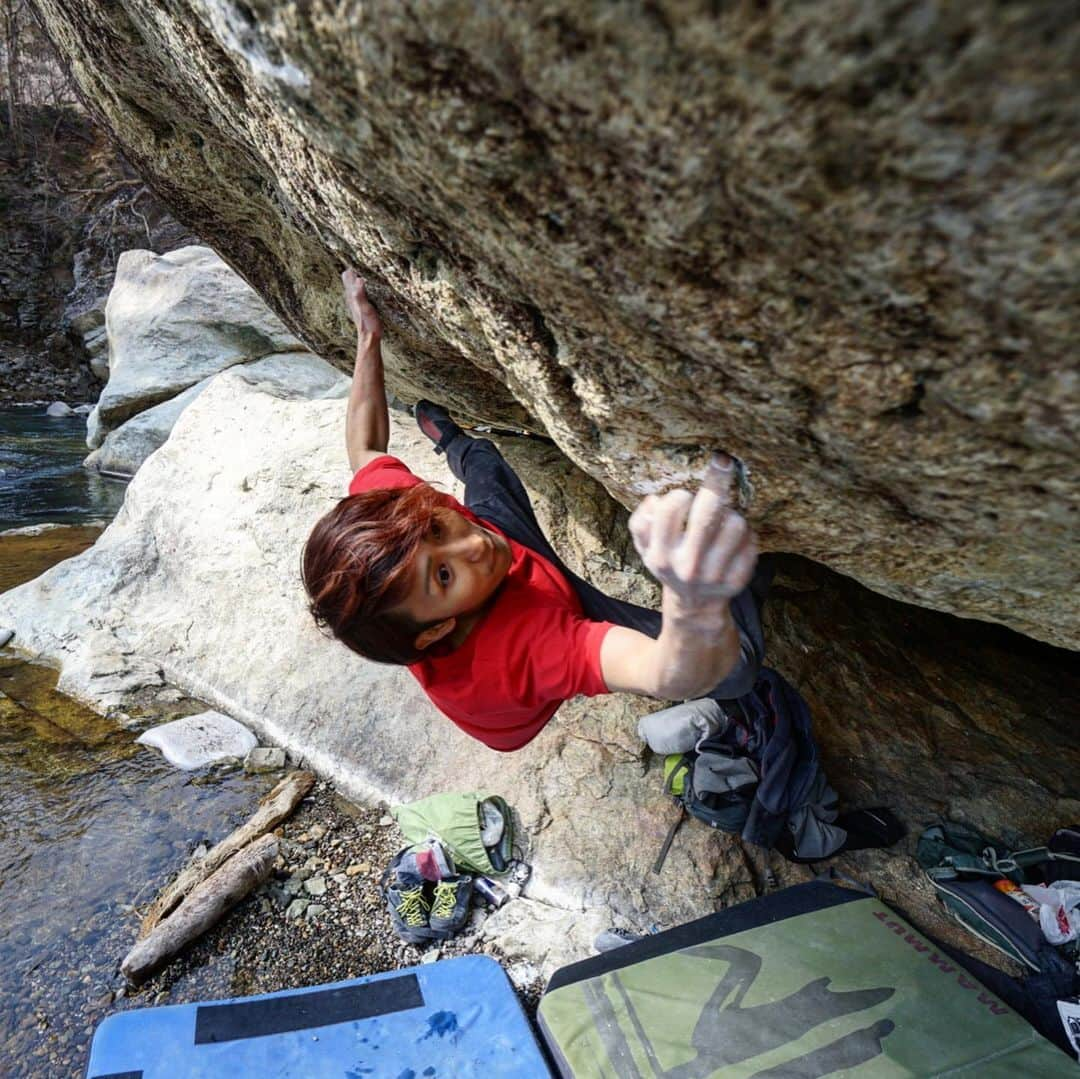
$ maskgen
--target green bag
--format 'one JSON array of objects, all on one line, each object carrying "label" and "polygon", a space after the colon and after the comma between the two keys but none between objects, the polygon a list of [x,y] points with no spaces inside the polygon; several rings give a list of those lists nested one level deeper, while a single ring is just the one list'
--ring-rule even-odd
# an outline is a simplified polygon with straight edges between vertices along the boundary
[{"label": "green bag", "polygon": [[[486,792],[472,791],[436,794],[412,803],[392,807],[391,812],[409,843],[418,844],[430,837],[438,839],[450,854],[456,865],[472,872],[487,875],[504,873],[508,870],[513,848],[513,822],[510,807],[501,797]],[[484,802],[489,802],[501,813],[504,823],[503,832],[495,848],[485,848],[481,837]]]}]

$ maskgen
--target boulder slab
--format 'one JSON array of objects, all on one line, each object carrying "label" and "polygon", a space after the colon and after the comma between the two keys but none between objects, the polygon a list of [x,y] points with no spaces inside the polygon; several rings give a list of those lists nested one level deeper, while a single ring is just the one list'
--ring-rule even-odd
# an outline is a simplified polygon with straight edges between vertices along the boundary
[{"label": "boulder slab", "polygon": [[[217,377],[212,375],[166,401],[140,412],[106,435],[100,445],[83,461],[86,467],[101,472],[131,477],[148,456],[164,443],[181,413]],[[287,399],[344,397],[348,395],[350,380],[325,361],[307,352],[279,353],[242,366],[238,370],[241,378],[265,391]]]},{"label": "boulder slab", "polygon": [[277,353],[302,350],[304,346],[266,306],[259,296],[209,248],[193,244],[160,256],[145,250],[125,251],[118,260],[115,280],[105,310],[109,347],[109,379],[97,404],[99,422],[113,428],[125,419],[179,393],[221,370]]}]

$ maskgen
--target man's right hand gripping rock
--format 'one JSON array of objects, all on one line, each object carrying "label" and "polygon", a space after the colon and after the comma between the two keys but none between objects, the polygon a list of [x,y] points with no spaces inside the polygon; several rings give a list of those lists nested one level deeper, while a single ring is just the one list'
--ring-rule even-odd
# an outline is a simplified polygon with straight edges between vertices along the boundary
[{"label": "man's right hand gripping rock", "polygon": [[730,610],[730,600],[749,585],[757,562],[757,541],[745,518],[732,507],[733,462],[725,455],[717,455],[710,461],[701,489],[694,495],[679,489],[660,496],[647,496],[632,514],[629,524],[634,543],[647,568],[663,586],[661,635],[650,646],[612,630],[601,654],[605,680],[611,690],[624,689],[667,699],[685,699],[703,695],[725,678],[740,658],[740,641]]}]

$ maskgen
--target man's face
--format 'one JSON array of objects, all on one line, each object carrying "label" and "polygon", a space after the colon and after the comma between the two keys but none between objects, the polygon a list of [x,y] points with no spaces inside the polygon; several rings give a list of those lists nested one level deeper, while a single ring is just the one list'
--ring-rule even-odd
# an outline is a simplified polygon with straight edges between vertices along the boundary
[{"label": "man's face", "polygon": [[[451,632],[457,624],[480,611],[503,581],[512,561],[511,551],[506,538],[470,521],[457,511],[445,508],[436,511],[430,530],[418,548],[410,571],[411,579],[406,599],[394,609],[408,614],[416,623],[455,621],[446,632]],[[440,633],[431,640],[418,639],[417,645],[422,648],[445,635]]]}]

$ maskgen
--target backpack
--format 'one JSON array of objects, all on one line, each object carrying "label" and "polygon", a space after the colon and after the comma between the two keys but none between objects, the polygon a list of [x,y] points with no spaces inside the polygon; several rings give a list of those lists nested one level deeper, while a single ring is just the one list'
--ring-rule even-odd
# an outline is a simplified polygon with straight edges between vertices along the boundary
[{"label": "backpack", "polygon": [[666,755],[664,762],[665,791],[674,798],[681,811],[667,834],[652,872],[659,873],[680,825],[687,814],[719,830],[740,835],[747,841],[770,849],[788,840],[788,825],[796,815],[805,829],[808,822],[817,828],[820,858],[828,857],[845,839],[844,833],[828,826],[836,816],[836,797],[821,771],[808,708],[800,694],[775,671],[764,667],[750,695],[723,704],[724,722],[714,733],[702,738],[691,751]]},{"label": "backpack", "polygon": [[1080,950],[1077,941],[1055,946],[1047,940],[1037,922],[1018,901],[994,887],[994,881],[1008,880],[1016,884],[1052,884],[1059,880],[1080,880],[1080,827],[1058,829],[1044,846],[1010,852],[1002,843],[990,840],[969,826],[955,822],[945,822],[927,829],[919,839],[916,856],[947,912],[980,939],[1036,974],[1044,974],[1060,980],[1064,992],[1071,992]]},{"label": "backpack", "polygon": [[[513,848],[513,817],[510,807],[501,797],[480,791],[442,793],[411,803],[392,807],[391,812],[409,843],[418,844],[435,837],[450,854],[456,865],[479,875],[501,874],[508,870]],[[482,837],[485,802],[503,817],[503,832],[494,847],[485,847]]]}]

